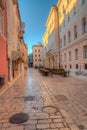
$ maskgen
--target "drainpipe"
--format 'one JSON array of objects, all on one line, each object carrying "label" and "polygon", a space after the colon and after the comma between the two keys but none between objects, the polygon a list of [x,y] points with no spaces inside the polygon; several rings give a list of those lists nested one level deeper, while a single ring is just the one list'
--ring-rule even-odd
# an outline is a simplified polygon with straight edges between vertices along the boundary
[{"label": "drainpipe", "polygon": [[59,70],[61,66],[60,65],[60,39],[59,26],[59,10],[58,12],[58,45],[59,49],[58,49],[59,61]]}]

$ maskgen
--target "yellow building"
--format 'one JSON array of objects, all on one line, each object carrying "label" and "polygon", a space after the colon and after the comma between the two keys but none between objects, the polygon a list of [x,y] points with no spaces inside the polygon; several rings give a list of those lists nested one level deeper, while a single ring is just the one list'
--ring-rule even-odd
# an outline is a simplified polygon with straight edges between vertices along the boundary
[{"label": "yellow building", "polygon": [[59,64],[59,61],[58,56],[59,58],[58,53],[59,49],[57,48],[59,48],[58,41],[58,15],[57,6],[55,5],[53,6],[52,7],[50,11],[49,15],[46,22],[46,30],[44,34],[42,39],[43,39],[44,46],[45,56],[44,63],[45,61],[45,67],[48,68],[57,68]]},{"label": "yellow building", "polygon": [[[43,39],[45,51],[45,67],[52,68],[62,68],[70,70],[71,74],[75,74],[76,71],[80,69],[81,70],[85,73],[86,71],[87,73],[87,10],[87,0],[58,0],[58,2],[56,6],[52,6],[48,17],[46,23],[46,30],[43,36]],[[56,37],[56,41],[55,39]]]}]

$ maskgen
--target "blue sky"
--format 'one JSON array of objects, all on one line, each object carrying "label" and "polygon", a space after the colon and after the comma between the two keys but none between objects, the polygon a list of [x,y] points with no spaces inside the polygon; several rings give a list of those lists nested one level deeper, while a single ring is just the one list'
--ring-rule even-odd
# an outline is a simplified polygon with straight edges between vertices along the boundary
[{"label": "blue sky", "polygon": [[38,43],[36,42],[41,42],[43,45],[42,39],[43,33],[44,35],[45,29],[46,29],[45,24],[51,8],[51,6],[57,4],[58,0],[18,0],[20,13],[22,21],[25,22],[25,29],[24,40],[25,42],[28,46],[28,53],[31,53],[32,51],[32,46],[36,44]]}]

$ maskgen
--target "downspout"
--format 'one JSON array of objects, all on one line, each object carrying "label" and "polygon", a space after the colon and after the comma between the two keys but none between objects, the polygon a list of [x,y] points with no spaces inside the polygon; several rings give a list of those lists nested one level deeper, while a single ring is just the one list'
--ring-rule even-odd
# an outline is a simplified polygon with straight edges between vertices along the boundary
[{"label": "downspout", "polygon": [[59,26],[59,9],[58,12],[58,44],[59,48],[58,49],[59,61],[59,70],[61,68],[60,63],[60,39]]}]

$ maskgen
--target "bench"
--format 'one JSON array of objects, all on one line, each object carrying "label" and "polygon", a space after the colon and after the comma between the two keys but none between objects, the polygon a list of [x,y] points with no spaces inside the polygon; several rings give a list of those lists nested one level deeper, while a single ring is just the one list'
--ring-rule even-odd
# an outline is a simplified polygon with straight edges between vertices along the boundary
[{"label": "bench", "polygon": [[51,69],[50,72],[51,76],[54,74],[56,74],[66,77],[68,76],[68,72],[63,69]]},{"label": "bench", "polygon": [[39,71],[43,74],[41,75],[48,76],[49,74],[49,70],[42,68],[39,69]]}]

